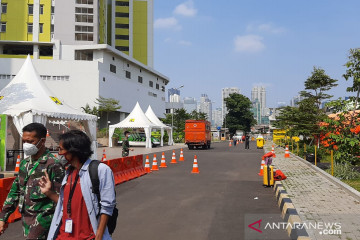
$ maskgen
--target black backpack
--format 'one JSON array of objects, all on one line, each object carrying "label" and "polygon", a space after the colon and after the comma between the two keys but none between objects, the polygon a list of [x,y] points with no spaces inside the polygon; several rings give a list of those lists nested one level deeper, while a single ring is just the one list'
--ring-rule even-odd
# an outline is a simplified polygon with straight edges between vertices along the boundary
[{"label": "black backpack", "polygon": [[[92,192],[97,196],[98,200],[99,212],[97,216],[97,218],[100,214],[101,207],[100,203],[101,199],[100,195],[99,186],[100,182],[99,181],[98,170],[98,166],[101,162],[97,160],[92,160],[89,165],[89,172],[91,180],[92,185],[93,187]],[[109,217],[107,224],[108,230],[110,234],[111,235],[114,231],[116,227],[116,225],[118,214],[118,210],[115,205],[112,216]]]}]

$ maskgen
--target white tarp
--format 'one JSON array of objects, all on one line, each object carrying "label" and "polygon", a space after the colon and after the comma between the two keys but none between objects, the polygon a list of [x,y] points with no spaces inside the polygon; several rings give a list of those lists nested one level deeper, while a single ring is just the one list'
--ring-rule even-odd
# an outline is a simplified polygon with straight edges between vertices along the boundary
[{"label": "white tarp", "polygon": [[97,117],[93,115],[87,114],[73,108],[59,100],[46,86],[35,69],[29,55],[20,70],[7,86],[0,91],[0,114],[4,114],[12,116],[14,124],[20,135],[22,135],[22,128],[26,125],[33,122],[38,122],[46,125],[47,118],[51,118],[71,120],[80,121],[84,123],[84,126],[90,136],[95,158],[96,156],[96,125]]},{"label": "white tarp", "polygon": [[116,128],[134,128],[132,129],[139,128],[143,128],[145,132],[146,138],[146,143],[145,147],[147,148],[151,148],[152,147],[151,140],[151,134],[152,128],[157,128],[157,126],[150,121],[145,115],[140,106],[138,102],[137,102],[134,108],[130,114],[122,121],[118,123],[113,125],[109,125],[109,147],[112,147],[112,137]]},{"label": "white tarp", "polygon": [[168,145],[173,145],[172,132],[172,128],[166,125],[158,119],[158,118],[153,111],[150,105],[149,106],[145,114],[148,119],[159,128],[161,129],[161,146],[163,146],[163,141],[164,129],[167,130],[168,135],[169,137],[168,141]]}]

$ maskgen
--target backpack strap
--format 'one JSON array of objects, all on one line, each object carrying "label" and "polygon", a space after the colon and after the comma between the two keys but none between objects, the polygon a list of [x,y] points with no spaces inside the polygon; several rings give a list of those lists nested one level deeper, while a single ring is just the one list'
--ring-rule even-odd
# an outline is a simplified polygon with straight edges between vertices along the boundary
[{"label": "backpack strap", "polygon": [[97,196],[98,202],[99,213],[96,215],[98,216],[100,212],[101,205],[100,202],[101,200],[99,187],[100,183],[98,173],[98,167],[101,162],[97,160],[92,160],[89,165],[89,173],[92,185],[92,193],[93,193]]}]

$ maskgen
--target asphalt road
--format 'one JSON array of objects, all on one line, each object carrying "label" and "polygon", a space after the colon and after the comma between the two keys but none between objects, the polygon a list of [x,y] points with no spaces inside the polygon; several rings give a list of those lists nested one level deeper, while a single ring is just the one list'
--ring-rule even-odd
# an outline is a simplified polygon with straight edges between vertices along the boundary
[{"label": "asphalt road", "polygon": [[[247,226],[253,222],[246,222],[245,218],[250,214],[264,215],[272,213],[274,221],[281,221],[280,211],[276,203],[273,189],[262,187],[262,178],[257,175],[259,171],[261,158],[264,153],[262,149],[256,149],[255,141],[250,143],[250,150],[244,150],[244,144],[231,148],[225,143],[219,143],[213,144],[210,150],[192,150],[184,149],[185,161],[177,164],[170,164],[172,151],[165,152],[168,168],[155,172],[119,185],[116,187],[119,215],[116,230],[112,239],[133,240],[139,239],[170,240],[184,239],[193,240],[210,240],[245,239],[245,229],[249,230]],[[12,223],[1,239],[21,239],[21,222]],[[289,239],[284,230],[273,230],[270,234],[258,235],[257,239]],[[197,155],[200,174],[191,174],[193,159],[195,154]],[[158,152],[157,157],[159,166],[161,157]],[[176,151],[178,160],[180,151]]]}]

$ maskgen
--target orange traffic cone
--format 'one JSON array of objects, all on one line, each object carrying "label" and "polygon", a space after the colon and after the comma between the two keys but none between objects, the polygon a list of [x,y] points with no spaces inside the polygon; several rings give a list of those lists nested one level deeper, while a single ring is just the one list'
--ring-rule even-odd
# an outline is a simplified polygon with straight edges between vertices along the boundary
[{"label": "orange traffic cone", "polygon": [[263,176],[263,170],[265,165],[265,161],[263,156],[261,163],[260,173],[259,171],[258,175],[260,176]]},{"label": "orange traffic cone", "polygon": [[179,161],[184,161],[183,149],[181,149]]},{"label": "orange traffic cone", "polygon": [[106,161],[107,159],[106,160],[107,157],[106,156],[105,149],[103,149],[103,156],[101,161]]},{"label": "orange traffic cone", "polygon": [[286,145],[285,154],[286,155],[283,157],[288,158],[290,157],[288,146],[288,145]]},{"label": "orange traffic cone", "polygon": [[157,163],[156,154],[154,154],[154,156],[152,166],[151,171],[158,171],[159,169]]},{"label": "orange traffic cone", "polygon": [[173,164],[177,164],[175,153],[175,150],[173,150],[172,159],[170,163]]},{"label": "orange traffic cone", "polygon": [[243,144],[242,137],[241,139],[241,144]]},{"label": "orange traffic cone", "polygon": [[195,155],[194,157],[193,168],[191,173],[197,173],[198,175],[199,172],[197,160],[197,156]]},{"label": "orange traffic cone", "polygon": [[167,168],[165,157],[165,155],[163,151],[161,161],[160,168]]},{"label": "orange traffic cone", "polygon": [[20,166],[20,155],[18,155],[17,158],[15,170],[15,172],[19,172]]},{"label": "orange traffic cone", "polygon": [[274,145],[272,145],[272,151],[271,151],[273,154],[273,156],[271,157],[275,158],[276,157],[274,147]]},{"label": "orange traffic cone", "polygon": [[229,147],[231,147],[232,146],[231,141],[230,139],[229,143]]},{"label": "orange traffic cone", "polygon": [[145,167],[144,168],[146,173],[150,173],[151,171],[150,167],[149,156],[148,155],[146,156]]},{"label": "orange traffic cone", "polygon": [[237,140],[236,143],[236,145],[239,145],[239,140]]},{"label": "orange traffic cone", "polygon": [[47,130],[46,138],[47,137],[51,136],[49,135],[49,131]]}]

